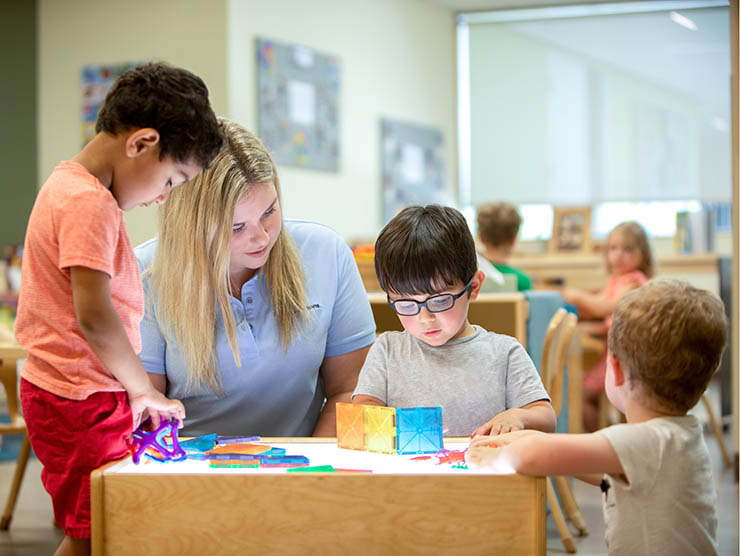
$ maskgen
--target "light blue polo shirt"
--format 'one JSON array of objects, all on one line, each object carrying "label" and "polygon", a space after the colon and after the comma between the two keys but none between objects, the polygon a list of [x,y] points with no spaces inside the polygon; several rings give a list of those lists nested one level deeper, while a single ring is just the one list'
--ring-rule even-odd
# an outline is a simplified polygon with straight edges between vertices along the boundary
[{"label": "light blue polo shirt", "polygon": [[[281,343],[275,316],[272,311],[263,273],[259,272],[242,287],[241,299],[231,298],[242,365],[236,366],[226,335],[221,314],[217,314],[216,347],[225,397],[218,398],[207,386],[196,392],[186,390],[187,368],[176,344],[167,342],[155,317],[150,310],[148,278],[144,277],[144,290],[147,297],[146,312],[141,327],[143,348],[140,357],[147,372],[167,375],[167,396],[183,401],[187,415],[181,434],[192,436],[214,433],[225,435],[311,436],[324,401],[324,391],[319,369],[325,357],[345,354],[373,344],[375,337],[375,325],[367,295],[351,251],[343,239],[328,227],[313,222],[286,220],[284,225],[295,243],[302,259],[306,279],[307,303],[312,320],[285,350]],[[141,273],[153,263],[157,243],[155,238],[137,247],[135,252]]]}]

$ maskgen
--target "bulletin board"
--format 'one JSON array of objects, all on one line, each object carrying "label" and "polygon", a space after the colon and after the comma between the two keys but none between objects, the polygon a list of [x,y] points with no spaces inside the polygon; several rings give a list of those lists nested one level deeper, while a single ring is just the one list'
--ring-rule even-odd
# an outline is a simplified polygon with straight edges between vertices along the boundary
[{"label": "bulletin board", "polygon": [[339,172],[340,141],[339,124],[340,61],[337,57],[321,53],[304,46],[287,44],[265,39],[257,39],[258,71],[258,116],[260,137],[272,154],[276,164],[334,172]]},{"label": "bulletin board", "polygon": [[385,224],[403,208],[411,205],[436,203],[446,205],[451,203],[450,196],[444,186],[443,134],[440,130],[395,120],[381,119],[382,188],[383,194],[383,223]]},{"label": "bulletin board", "polygon": [[81,118],[82,147],[95,136],[95,128],[98,112],[110,87],[118,76],[127,70],[140,64],[140,62],[124,62],[108,64],[83,66],[81,73],[82,105]]}]

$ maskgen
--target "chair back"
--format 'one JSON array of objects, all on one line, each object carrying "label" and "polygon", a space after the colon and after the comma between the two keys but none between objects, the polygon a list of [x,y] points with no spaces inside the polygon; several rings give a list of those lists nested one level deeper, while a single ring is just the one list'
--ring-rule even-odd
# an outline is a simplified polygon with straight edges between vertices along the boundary
[{"label": "chair back", "polygon": [[548,326],[543,346],[540,374],[543,384],[551,399],[551,403],[557,418],[562,407],[564,370],[568,354],[577,326],[577,317],[562,308],[555,313]]},{"label": "chair back", "polygon": [[0,435],[5,434],[18,434],[26,431],[25,422],[20,411],[17,384],[16,358],[0,359],[0,382],[5,390],[8,412],[10,419],[10,423],[0,423]]}]

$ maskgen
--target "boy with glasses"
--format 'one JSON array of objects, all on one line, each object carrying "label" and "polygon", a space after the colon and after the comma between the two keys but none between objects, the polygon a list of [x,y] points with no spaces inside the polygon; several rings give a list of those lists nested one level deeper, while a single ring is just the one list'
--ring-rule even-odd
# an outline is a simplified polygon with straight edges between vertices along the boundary
[{"label": "boy with glasses", "polygon": [[353,395],[353,403],[397,407],[441,406],[446,432],[450,436],[496,434],[525,429],[534,429],[551,432],[555,430],[555,415],[536,369],[525,350],[514,338],[490,332],[468,322],[468,304],[478,296],[485,275],[478,268],[474,241],[463,216],[457,210],[437,205],[407,207],[384,227],[375,243],[375,269],[381,288],[388,294],[388,301],[398,315],[405,332],[388,331],[377,338],[367,357]]}]

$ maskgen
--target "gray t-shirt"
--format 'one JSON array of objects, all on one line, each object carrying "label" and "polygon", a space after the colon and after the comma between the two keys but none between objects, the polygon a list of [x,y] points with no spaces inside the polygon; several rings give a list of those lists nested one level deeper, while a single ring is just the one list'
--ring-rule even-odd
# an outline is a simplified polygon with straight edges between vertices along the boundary
[{"label": "gray t-shirt", "polygon": [[538,373],[528,354],[515,338],[490,332],[474,325],[475,333],[471,336],[449,341],[442,346],[432,347],[405,332],[387,332],[378,337],[368,354],[353,395],[368,395],[377,398],[390,407],[420,407],[441,406],[443,421],[449,430],[446,434],[450,436],[468,436],[478,427],[506,409],[520,407],[539,400],[549,400]]},{"label": "gray t-shirt", "polygon": [[624,471],[624,476],[606,475],[609,486],[604,496],[605,537],[610,555],[717,555],[716,532],[717,527],[715,490],[709,453],[705,444],[700,423],[692,414],[678,417],[663,417],[636,424],[619,424],[596,432],[608,438],[615,451]]}]

